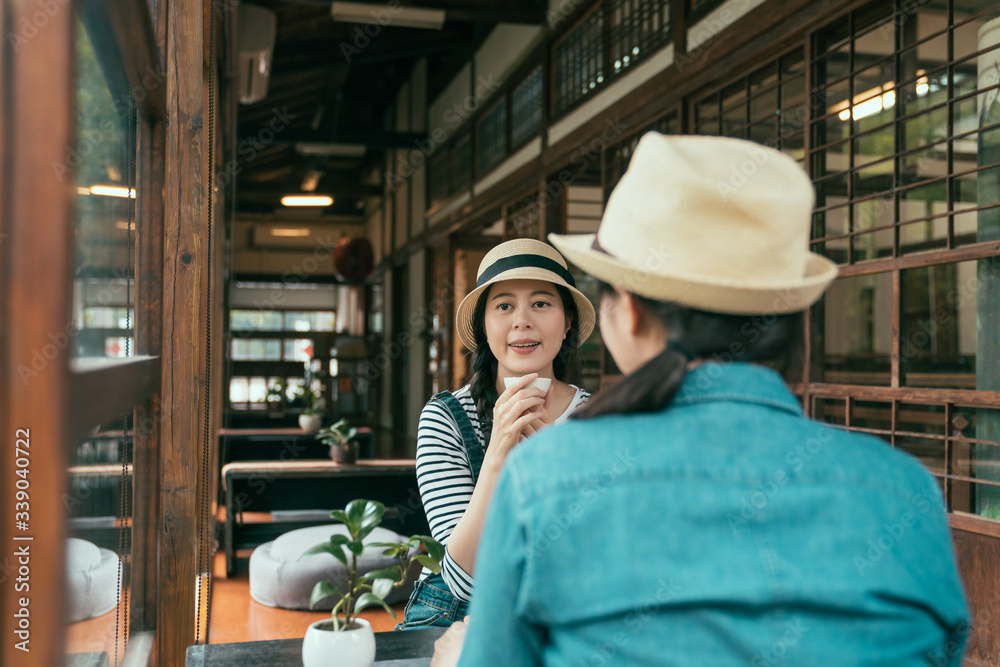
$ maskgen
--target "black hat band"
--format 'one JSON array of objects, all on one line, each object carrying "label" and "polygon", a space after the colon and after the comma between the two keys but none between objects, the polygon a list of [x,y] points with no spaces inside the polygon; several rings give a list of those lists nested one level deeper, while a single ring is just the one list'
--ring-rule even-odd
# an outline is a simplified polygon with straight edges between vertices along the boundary
[{"label": "black hat band", "polygon": [[557,261],[543,256],[531,254],[524,254],[499,259],[484,270],[477,280],[476,288],[481,287],[495,277],[500,274],[513,269],[527,267],[544,269],[552,272],[564,279],[566,283],[575,288],[575,281],[571,273]]}]

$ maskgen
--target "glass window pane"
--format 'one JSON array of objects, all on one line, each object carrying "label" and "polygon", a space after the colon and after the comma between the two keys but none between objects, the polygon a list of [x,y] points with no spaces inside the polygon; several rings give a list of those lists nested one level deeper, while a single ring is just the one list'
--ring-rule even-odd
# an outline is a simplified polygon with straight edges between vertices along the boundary
[{"label": "glass window pane", "polygon": [[701,134],[716,135],[720,134],[718,97],[714,95],[696,105],[695,109],[696,117],[696,133]]},{"label": "glass window pane", "polygon": [[[858,167],[881,160],[895,153],[895,126],[889,125],[879,130],[855,137],[853,141],[854,159],[854,166]],[[891,175],[892,163],[888,163],[888,170]]]},{"label": "glass window pane", "polygon": [[230,402],[235,403],[247,403],[249,394],[249,385],[248,378],[244,377],[233,377],[230,381],[230,387],[229,394]]},{"label": "glass window pane", "polygon": [[896,428],[898,432],[946,436],[948,432],[948,426],[946,422],[946,410],[944,405],[905,403],[900,401],[896,406],[897,411]]},{"label": "glass window pane", "polygon": [[850,405],[850,428],[884,435],[892,432],[891,410],[891,403],[887,401],[868,401],[852,399]]},{"label": "glass window pane", "polygon": [[249,379],[248,395],[250,403],[262,403],[266,402],[267,392],[267,379],[263,377],[253,377]]},{"label": "glass window pane", "polygon": [[[109,82],[125,80],[122,71],[105,71],[104,67],[113,67],[114,57],[99,57],[82,23],[78,22],[76,28],[76,59],[75,84],[76,114],[75,145],[66,147],[66,161],[51,165],[58,180],[75,184],[74,256],[73,307],[73,357],[122,357],[127,354],[124,339],[104,337],[100,331],[87,331],[91,328],[131,328],[133,321],[120,325],[114,312],[100,314],[101,325],[90,325],[85,314],[91,307],[127,308],[134,299],[134,253],[129,254],[130,244],[135,244],[135,174],[129,171],[129,153],[135,149],[134,136],[128,135],[136,117],[130,113],[127,92],[123,99],[120,91],[113,91]],[[128,355],[135,353],[129,344]]]},{"label": "glass window pane", "polygon": [[335,317],[335,313],[331,311],[320,311],[315,314],[316,318],[315,323],[315,331],[334,331],[336,322]]},{"label": "glass window pane", "polygon": [[828,423],[842,426],[846,424],[846,399],[842,398],[817,398],[813,399],[812,409],[811,413],[814,418]]},{"label": "glass window pane", "polygon": [[853,262],[858,263],[892,256],[894,244],[894,230],[891,226],[864,233],[855,234],[851,239],[853,251]]},{"label": "glass window pane", "polygon": [[846,234],[850,233],[850,213],[848,207],[838,207],[819,212],[815,216],[816,221],[813,234],[815,238],[821,238],[825,236],[834,236]]},{"label": "glass window pane", "polygon": [[853,181],[854,187],[854,196],[859,197],[865,197],[876,194],[888,192],[893,188],[895,183],[894,170],[895,162],[892,157],[878,162],[871,163],[855,172]]},{"label": "glass window pane", "polygon": [[910,115],[921,110],[945,103],[948,99],[948,68],[942,68],[930,73],[922,68],[918,68],[913,79],[896,87],[897,101],[902,107],[901,114]]},{"label": "glass window pane", "polygon": [[284,342],[284,361],[300,361],[305,362],[311,360],[314,355],[313,342],[311,339],[286,339]]},{"label": "glass window pane", "polygon": [[916,458],[933,474],[942,475],[946,473],[945,456],[945,443],[943,439],[939,440],[920,438],[909,436],[897,435],[895,439],[895,447],[906,452]]},{"label": "glass window pane", "polygon": [[843,173],[849,169],[850,161],[850,143],[845,142],[813,152],[812,165],[813,178],[816,179],[832,174]]},{"label": "glass window pane", "polygon": [[889,385],[891,341],[891,275],[887,273],[837,279],[824,296],[819,306],[813,309],[815,338],[813,348],[821,364],[816,381],[845,384]]},{"label": "glass window pane", "polygon": [[838,198],[846,198],[848,193],[848,186],[850,174],[847,171],[834,174],[830,177],[815,183],[818,201],[827,201]]},{"label": "glass window pane", "polygon": [[948,108],[944,106],[908,120],[902,123],[903,143],[903,150],[911,150],[926,145],[932,144],[946,138],[948,134]]},{"label": "glass window pane", "polygon": [[977,284],[976,261],[903,270],[901,274],[902,293],[901,298],[900,363],[901,383],[907,386],[942,387],[976,389],[977,323]]}]

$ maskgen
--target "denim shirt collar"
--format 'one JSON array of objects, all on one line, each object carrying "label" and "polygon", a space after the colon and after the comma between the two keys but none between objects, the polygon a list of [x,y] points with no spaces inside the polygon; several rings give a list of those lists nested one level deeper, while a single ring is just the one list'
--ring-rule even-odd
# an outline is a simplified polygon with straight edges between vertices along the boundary
[{"label": "denim shirt collar", "polygon": [[776,371],[759,365],[741,362],[727,363],[705,362],[689,371],[672,402],[673,406],[691,405],[722,400],[760,404],[787,411],[802,416],[803,411],[799,401],[790,391],[781,376]]}]

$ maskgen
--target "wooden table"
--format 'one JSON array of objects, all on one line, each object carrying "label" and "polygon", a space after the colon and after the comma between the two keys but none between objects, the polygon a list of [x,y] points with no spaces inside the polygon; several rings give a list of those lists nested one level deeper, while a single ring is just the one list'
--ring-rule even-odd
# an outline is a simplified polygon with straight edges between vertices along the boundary
[{"label": "wooden table", "polygon": [[[248,667],[262,665],[273,667],[302,667],[301,653],[302,638],[278,640],[192,646],[187,649],[185,667]],[[444,627],[402,632],[387,632],[375,633],[376,652],[374,664],[386,667],[428,667],[433,653],[434,641],[446,631]]]}]

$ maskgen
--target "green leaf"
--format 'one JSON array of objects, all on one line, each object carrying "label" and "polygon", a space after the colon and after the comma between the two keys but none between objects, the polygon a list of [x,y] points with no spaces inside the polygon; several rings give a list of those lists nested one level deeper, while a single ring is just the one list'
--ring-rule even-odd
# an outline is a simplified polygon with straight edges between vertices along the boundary
[{"label": "green leaf", "polygon": [[347,564],[347,560],[342,548],[339,544],[333,544],[329,542],[316,545],[310,548],[299,557],[300,560],[307,556],[322,553],[329,553],[335,557],[346,566]]},{"label": "green leaf", "polygon": [[398,567],[393,567],[365,573],[362,577],[363,580],[380,579],[389,579],[395,582],[402,581],[402,574]]},{"label": "green leaf", "polygon": [[385,506],[381,502],[368,500],[364,502],[363,510],[358,521],[359,528],[357,539],[362,539],[372,532],[372,530],[381,523],[385,510]]},{"label": "green leaf", "polygon": [[351,524],[350,523],[350,519],[346,513],[342,510],[334,510],[330,512],[330,517],[347,525]]},{"label": "green leaf", "polygon": [[396,584],[394,580],[386,578],[375,579],[372,589],[372,594],[383,600],[392,590]]},{"label": "green leaf", "polygon": [[356,613],[370,606],[377,605],[375,604],[382,606],[395,620],[396,616],[393,610],[380,598],[372,593],[365,593],[359,597],[357,602],[355,605],[355,611]]},{"label": "green leaf", "polygon": [[440,562],[428,556],[423,555],[419,555],[414,558],[418,562],[429,569],[432,573],[436,574],[440,572],[441,567]]},{"label": "green leaf", "polygon": [[317,603],[332,595],[342,596],[342,594],[337,587],[328,581],[324,580],[317,583],[313,588],[309,605],[311,610]]},{"label": "green leaf", "polygon": [[346,543],[349,549],[356,555],[361,555],[363,552],[365,547],[363,543],[360,541],[353,540]]},{"label": "green leaf", "polygon": [[417,535],[419,536],[414,536],[427,550],[429,556],[438,561],[443,560],[445,552],[444,548],[441,544],[431,537],[429,536]]}]

